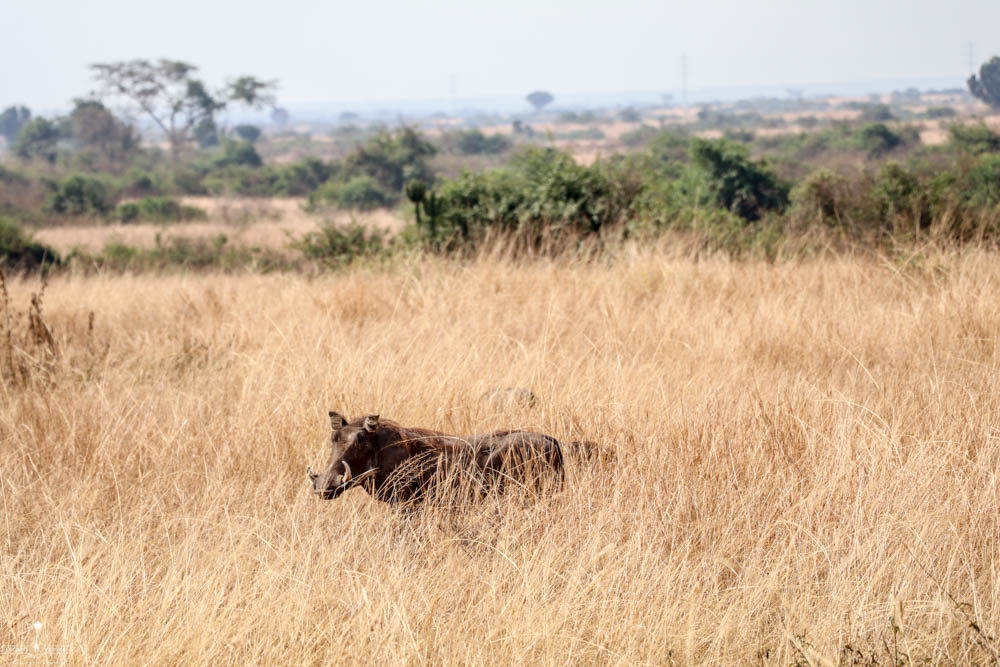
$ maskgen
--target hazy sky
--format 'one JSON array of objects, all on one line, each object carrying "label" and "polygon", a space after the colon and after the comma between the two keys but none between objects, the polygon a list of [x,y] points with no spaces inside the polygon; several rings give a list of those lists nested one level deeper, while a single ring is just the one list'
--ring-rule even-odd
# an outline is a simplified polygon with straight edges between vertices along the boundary
[{"label": "hazy sky", "polygon": [[0,107],[19,101],[37,109],[59,108],[92,88],[86,64],[99,61],[167,57],[199,64],[208,83],[220,83],[228,75],[247,73],[279,80],[281,103],[448,98],[453,75],[459,97],[520,95],[537,88],[566,93],[668,90],[680,86],[680,54],[687,53],[690,88],[753,85],[787,85],[952,76],[960,86],[968,72],[968,43],[973,41],[978,62],[1000,52],[1000,0],[769,0],[684,0],[676,1],[506,0],[499,2],[405,0],[370,0],[359,2],[308,2],[304,0],[176,0],[159,3],[135,0],[0,0]]}]

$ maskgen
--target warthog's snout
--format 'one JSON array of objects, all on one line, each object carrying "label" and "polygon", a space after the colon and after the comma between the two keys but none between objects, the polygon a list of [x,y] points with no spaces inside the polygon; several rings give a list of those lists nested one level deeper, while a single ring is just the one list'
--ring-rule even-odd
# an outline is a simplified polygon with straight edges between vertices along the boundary
[{"label": "warthog's snout", "polygon": [[341,461],[339,465],[330,466],[326,472],[317,474],[312,471],[311,466],[307,466],[306,471],[315,494],[319,495],[326,499],[334,499],[344,491],[368,479],[376,474],[377,469],[370,469],[359,475],[354,475],[347,461]]},{"label": "warthog's snout", "polygon": [[346,481],[343,474],[339,474],[332,470],[327,470],[320,474],[314,473],[309,465],[306,470],[314,493],[326,499],[332,499],[338,496],[344,489]]}]

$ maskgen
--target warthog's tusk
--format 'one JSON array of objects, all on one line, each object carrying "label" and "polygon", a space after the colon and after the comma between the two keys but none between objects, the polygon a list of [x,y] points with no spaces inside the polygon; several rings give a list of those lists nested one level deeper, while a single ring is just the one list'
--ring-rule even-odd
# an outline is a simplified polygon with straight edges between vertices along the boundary
[{"label": "warthog's tusk", "polygon": [[373,476],[377,473],[378,469],[376,468],[371,468],[353,479],[354,484],[358,484]]},{"label": "warthog's tusk", "polygon": [[343,477],[342,484],[348,484],[352,479],[352,475],[351,470],[349,465],[346,461],[342,461],[345,469],[345,472]]}]

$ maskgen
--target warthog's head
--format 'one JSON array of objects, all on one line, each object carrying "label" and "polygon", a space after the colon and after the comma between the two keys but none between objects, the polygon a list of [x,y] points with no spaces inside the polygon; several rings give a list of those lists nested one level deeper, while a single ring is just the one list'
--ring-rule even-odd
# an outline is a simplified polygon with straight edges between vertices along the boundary
[{"label": "warthog's head", "polygon": [[371,478],[376,474],[375,459],[376,452],[375,439],[378,429],[379,415],[370,415],[351,423],[338,413],[330,410],[332,432],[331,436],[332,450],[329,462],[325,469],[318,474],[307,467],[307,473],[315,493],[328,500],[338,497],[342,492]]}]

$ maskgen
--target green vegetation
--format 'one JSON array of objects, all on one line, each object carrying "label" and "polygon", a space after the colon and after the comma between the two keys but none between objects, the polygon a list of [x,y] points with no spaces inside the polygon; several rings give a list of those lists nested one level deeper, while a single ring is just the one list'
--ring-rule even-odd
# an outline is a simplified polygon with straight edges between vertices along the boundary
[{"label": "green vegetation", "polygon": [[1000,152],[1000,134],[995,133],[983,123],[971,125],[954,124],[949,129],[951,142],[959,149],[976,155],[987,153]]},{"label": "green vegetation", "polygon": [[0,113],[0,136],[4,137],[8,145],[13,144],[17,136],[23,127],[31,118],[31,112],[26,106],[10,106]]},{"label": "green vegetation", "polygon": [[[208,90],[191,64],[163,60],[94,65],[102,97],[77,99],[66,116],[38,117],[22,106],[0,112],[0,129],[9,150],[0,163],[0,216],[29,228],[83,218],[98,222],[172,222],[205,219],[205,211],[180,204],[182,195],[306,198],[309,211],[390,209],[409,199],[416,222],[393,239],[332,227],[295,241],[292,250],[304,260],[337,267],[348,257],[371,257],[413,246],[436,252],[467,252],[496,237],[513,238],[515,247],[561,251],[588,237],[603,240],[613,235],[647,239],[671,229],[692,235],[717,248],[774,247],[781,238],[818,233],[868,243],[930,235],[943,239],[998,242],[1000,207],[1000,135],[985,124],[957,118],[955,107],[906,108],[924,100],[919,90],[896,91],[887,106],[877,97],[840,106],[858,111],[856,120],[835,120],[800,114],[831,108],[830,103],[800,99],[747,100],[701,107],[694,122],[641,124],[609,142],[597,120],[641,120],[639,109],[562,112],[560,122],[585,124],[537,133],[518,119],[491,117],[477,119],[485,127],[511,122],[513,134],[471,128],[426,135],[414,126],[380,127],[349,113],[317,142],[301,131],[262,132],[257,125],[241,124],[228,128],[217,115],[231,104],[271,105],[273,84],[244,76],[217,90]],[[77,252],[71,259],[106,266],[234,266],[238,263],[275,268],[292,266],[225,242],[214,245],[167,239],[152,250],[114,246],[95,256]],[[107,100],[131,102],[162,132],[167,148],[142,143],[134,125],[115,114]],[[947,143],[938,147],[921,144],[919,119],[952,119]],[[559,147],[566,141],[600,142],[598,162],[585,166]],[[5,262],[21,263],[31,236],[9,231]],[[991,88],[994,69],[989,61],[970,85],[985,96]],[[539,111],[553,101],[550,94],[538,90],[529,97]],[[321,145],[330,149],[323,159],[309,154]],[[795,112],[788,120],[762,113]],[[148,91],[138,86],[143,78],[155,84]],[[287,124],[287,112],[272,116]]]},{"label": "green vegetation", "polygon": [[121,204],[117,207],[116,216],[121,222],[126,223],[138,221],[151,222],[171,222],[201,220],[207,217],[205,211],[196,207],[184,205],[174,199],[163,197],[146,197],[140,200]]},{"label": "green vegetation", "polygon": [[758,220],[767,211],[782,211],[788,202],[788,186],[778,180],[766,163],[749,160],[746,149],[730,141],[715,141],[693,139],[691,151],[694,163],[707,174],[711,198],[718,207],[729,211],[748,221]]},{"label": "green vegetation", "polygon": [[1000,56],[995,56],[982,65],[978,75],[972,75],[967,82],[969,89],[973,96],[995,109],[1000,109]]},{"label": "green vegetation", "polygon": [[477,129],[461,130],[445,134],[441,142],[452,151],[462,155],[499,155],[509,150],[513,146],[513,142],[503,134],[494,134],[488,135]]},{"label": "green vegetation", "polygon": [[396,200],[396,195],[387,189],[375,178],[365,173],[361,173],[350,177],[346,180],[332,180],[322,184],[309,195],[309,210],[317,210],[326,206],[344,209],[370,210],[391,205]]},{"label": "green vegetation", "polygon": [[73,175],[60,182],[49,182],[50,193],[46,201],[45,210],[57,214],[67,216],[104,216],[113,209],[115,201],[115,194],[104,181],[92,177],[80,175]]},{"label": "green vegetation", "polygon": [[30,120],[21,128],[14,143],[13,152],[19,157],[26,160],[37,159],[43,159],[51,163],[55,162],[57,155],[57,143],[63,135],[59,126],[53,121],[40,117]]},{"label": "green vegetation", "polygon": [[30,270],[60,264],[60,257],[54,250],[32,239],[13,218],[5,216],[0,216],[0,268],[6,267],[23,270]]},{"label": "green vegetation", "polygon": [[292,248],[301,252],[306,259],[317,261],[329,268],[340,267],[359,259],[377,256],[385,250],[385,241],[380,233],[367,229],[360,225],[355,224],[345,228],[324,224],[318,231],[310,233],[291,244]]}]

